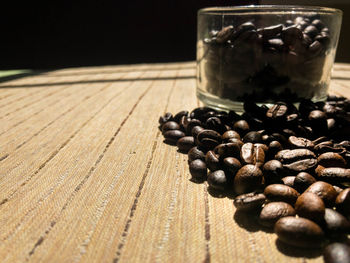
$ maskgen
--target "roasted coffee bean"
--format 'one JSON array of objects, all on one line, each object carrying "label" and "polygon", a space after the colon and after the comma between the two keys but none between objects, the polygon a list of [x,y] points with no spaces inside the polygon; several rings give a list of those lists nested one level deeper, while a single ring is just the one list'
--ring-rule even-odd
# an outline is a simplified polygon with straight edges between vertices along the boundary
[{"label": "roasted coffee bean", "polygon": [[160,120],[158,121],[161,126],[167,122],[172,120],[173,118],[172,114],[169,112],[166,113],[158,119]]},{"label": "roasted coffee bean", "polygon": [[206,130],[208,129],[201,131],[197,136],[197,138],[198,144],[204,148],[208,149],[212,149],[216,146],[221,142],[221,135],[217,132],[213,130]]},{"label": "roasted coffee bean", "polygon": [[202,130],[203,132],[204,128],[200,126],[195,126],[192,128],[191,135],[195,138],[197,138],[198,135]]},{"label": "roasted coffee bean", "polygon": [[319,19],[315,19],[311,24],[317,28],[319,30],[323,29],[325,26],[323,22]]},{"label": "roasted coffee bean", "polygon": [[269,120],[280,121],[284,121],[285,120],[287,115],[288,109],[287,105],[284,103],[281,102],[274,105],[267,111],[266,116],[268,119]]},{"label": "roasted coffee bean", "polygon": [[201,126],[201,121],[197,119],[192,119],[188,121],[186,125],[186,134],[191,135],[192,135],[192,129],[196,126]]},{"label": "roasted coffee bean", "polygon": [[314,110],[309,113],[308,119],[310,123],[310,125],[313,131],[317,134],[321,134],[327,131],[327,119],[326,114],[322,111],[318,110]]},{"label": "roasted coffee bean", "polygon": [[183,132],[179,130],[169,130],[165,132],[164,132],[163,136],[164,136],[166,142],[173,144],[177,144],[175,143],[181,138],[185,136],[184,132]]},{"label": "roasted coffee bean", "polygon": [[225,27],[216,34],[216,41],[219,43],[224,43],[231,38],[234,32],[234,28],[231,24],[230,26]]},{"label": "roasted coffee bean", "polygon": [[343,168],[337,167],[328,167],[330,168],[326,168],[318,170],[317,173],[318,179],[332,183],[349,183],[350,181],[350,169]]},{"label": "roasted coffee bean", "polygon": [[180,119],[179,123],[180,127],[181,130],[185,132],[187,132],[187,128],[188,124],[191,120],[191,118],[187,116],[182,116]]},{"label": "roasted coffee bean", "polygon": [[278,160],[283,164],[283,167],[292,173],[298,173],[304,171],[309,171],[313,169],[317,166],[317,161],[316,156],[314,153],[307,149],[294,149],[292,150],[283,150],[277,153],[275,157]]},{"label": "roasted coffee bean", "polygon": [[277,221],[274,227],[274,231],[277,235],[280,240],[286,244],[298,247],[309,248],[317,248],[322,247],[325,241],[324,233],[319,225],[310,220],[305,218],[288,216],[282,218]]},{"label": "roasted coffee bean", "polygon": [[296,175],[293,186],[299,193],[303,193],[309,186],[316,182],[316,180],[313,176],[308,173],[304,172],[301,172]]},{"label": "roasted coffee bean", "polygon": [[260,147],[252,143],[245,143],[242,147],[240,153],[241,160],[246,164],[253,164],[257,166],[257,167],[261,167],[264,164],[265,156],[264,150]]},{"label": "roasted coffee bean", "polygon": [[350,233],[350,221],[347,220],[343,215],[336,211],[332,209],[326,207],[324,217],[325,227],[324,227],[326,234],[327,234],[332,237],[338,237],[336,236],[346,235]]},{"label": "roasted coffee bean", "polygon": [[207,119],[205,123],[205,126],[207,129],[214,130],[220,133],[224,133],[226,131],[226,127],[218,117],[211,117]]},{"label": "roasted coffee bean", "polygon": [[331,184],[325,182],[319,181],[318,181],[309,186],[305,191],[306,192],[310,192],[315,194],[319,196],[324,202],[327,208],[328,207],[333,207],[335,202],[336,196],[337,198],[337,193]]},{"label": "roasted coffee bean", "polygon": [[181,138],[177,141],[177,146],[179,151],[182,152],[187,153],[190,149],[194,147],[195,145],[194,137],[192,136],[185,136]]},{"label": "roasted coffee bean", "polygon": [[169,121],[165,123],[164,123],[162,127],[162,132],[163,134],[168,131],[173,130],[179,130],[180,128],[179,124],[177,122],[173,121]]},{"label": "roasted coffee bean", "polygon": [[239,169],[235,177],[234,178],[234,189],[237,194],[242,194],[252,192],[260,188],[262,184],[262,180],[263,176],[262,172],[259,168],[254,165],[252,165],[248,164]]},{"label": "roasted coffee bean", "polygon": [[184,115],[186,118],[189,114],[189,112],[185,110],[183,111],[178,112],[173,118],[174,120],[175,121],[179,123],[181,119]]},{"label": "roasted coffee bean", "polygon": [[266,198],[264,194],[262,193],[253,192],[251,193],[243,194],[236,197],[235,198],[233,202],[237,210],[244,211],[253,211],[260,210],[265,202]]},{"label": "roasted coffee bean", "polygon": [[306,148],[311,150],[315,147],[314,146],[313,142],[305,138],[293,136],[291,136],[288,138],[288,142],[291,148],[295,149],[298,148]]},{"label": "roasted coffee bean", "polygon": [[301,40],[302,40],[303,36],[303,35],[302,31],[298,28],[294,26],[290,26],[282,30],[281,35],[282,39],[286,45],[294,45],[296,41]]},{"label": "roasted coffee bean", "polygon": [[243,138],[243,142],[248,143],[246,142],[255,143],[262,143],[262,137],[261,133],[254,131],[250,131],[252,132],[248,132]]},{"label": "roasted coffee bean", "polygon": [[227,131],[222,135],[222,139],[224,142],[228,142],[229,140],[234,138],[240,140],[241,140],[241,138],[238,132],[237,132],[233,130],[229,130]]},{"label": "roasted coffee bean", "polygon": [[348,217],[350,216],[350,188],[346,188],[340,193],[338,195],[336,199],[335,204],[336,209],[344,215]]},{"label": "roasted coffee bean", "polygon": [[299,108],[299,112],[304,119],[307,119],[309,115],[310,112],[318,109],[317,105],[315,103],[308,99],[303,99],[300,101]]},{"label": "roasted coffee bean", "polygon": [[270,160],[263,165],[263,173],[265,184],[267,185],[275,183],[281,183],[282,181],[281,179],[285,176],[285,172],[283,166],[281,162],[277,160]]},{"label": "roasted coffee bean", "polygon": [[276,141],[271,141],[268,146],[267,157],[267,159],[273,159],[276,154],[280,151],[284,149],[283,148],[280,142]]},{"label": "roasted coffee bean", "polygon": [[210,171],[215,171],[220,169],[220,164],[219,155],[218,155],[213,151],[209,151],[206,153],[205,160],[206,164]]},{"label": "roasted coffee bean", "polygon": [[240,145],[237,143],[223,143],[225,144],[221,144],[217,145],[214,149],[214,152],[220,156],[220,159],[222,159],[226,157],[232,157],[239,158],[240,154]]},{"label": "roasted coffee bean", "polygon": [[289,216],[293,216],[296,214],[295,210],[290,204],[283,202],[273,202],[266,204],[261,211],[259,218],[259,223],[264,226],[269,227],[273,227],[278,220],[283,217]]},{"label": "roasted coffee bean", "polygon": [[243,120],[238,120],[240,121],[236,121],[233,126],[233,130],[237,131],[240,135],[241,137],[245,135],[250,129],[249,124],[248,125],[247,121]]},{"label": "roasted coffee bean", "polygon": [[344,189],[336,185],[332,185],[333,187],[336,191],[338,195],[344,190]]},{"label": "roasted coffee bean", "polygon": [[324,167],[338,167],[345,168],[346,166],[346,162],[345,160],[340,154],[332,152],[322,153],[317,159],[318,160],[318,164]]},{"label": "roasted coffee bean", "polygon": [[261,34],[264,39],[270,39],[274,37],[275,37],[282,32],[283,26],[282,24],[277,24],[279,25],[275,25],[263,28],[257,30],[258,33]]},{"label": "roasted coffee bean", "polygon": [[238,38],[242,33],[254,30],[256,29],[255,25],[251,22],[247,22],[245,23],[244,23],[237,27],[237,29],[232,37],[232,40],[234,40]]},{"label": "roasted coffee bean", "polygon": [[242,147],[244,143],[240,140],[235,138],[232,138],[228,140],[228,143],[233,143],[237,144],[240,148]]},{"label": "roasted coffee bean", "polygon": [[222,170],[217,170],[210,173],[209,174],[207,180],[210,187],[216,190],[220,190],[221,191],[225,190],[225,189],[227,185],[227,179],[224,171]]},{"label": "roasted coffee bean", "polygon": [[299,196],[295,204],[295,208],[296,212],[300,217],[307,218],[311,220],[316,222],[320,222],[322,221],[325,214],[325,205],[322,199],[317,195],[313,193],[307,192]]},{"label": "roasted coffee bean", "polygon": [[279,201],[287,203],[294,205],[299,195],[299,193],[294,189],[293,188],[283,184],[272,184],[270,185],[269,185],[265,188],[264,193],[267,199],[270,201],[276,202]]},{"label": "roasted coffee bean", "polygon": [[282,180],[283,184],[289,186],[293,188],[294,187],[294,183],[296,176],[286,176],[282,178]]},{"label": "roasted coffee bean", "polygon": [[190,118],[202,120],[204,114],[210,111],[216,111],[208,107],[197,107],[199,108],[195,108],[192,112],[191,110],[190,117]]},{"label": "roasted coffee bean", "polygon": [[344,243],[340,243],[336,242],[337,243],[332,243],[325,248],[323,254],[323,258],[325,263],[349,263],[350,261],[350,246]]},{"label": "roasted coffee bean", "polygon": [[203,160],[199,159],[195,159],[197,160],[193,160],[189,165],[189,169],[190,173],[194,179],[198,180],[202,180],[206,179],[207,175],[207,169],[206,164]]},{"label": "roasted coffee bean", "polygon": [[318,33],[318,29],[313,25],[311,25],[309,26],[304,29],[304,33],[308,35],[308,36],[312,38],[316,36]]},{"label": "roasted coffee bean", "polygon": [[237,172],[242,166],[239,160],[233,157],[227,157],[223,159],[223,168],[226,174],[228,179],[233,179]]},{"label": "roasted coffee bean", "polygon": [[188,160],[189,162],[193,161],[197,159],[202,159],[200,160],[205,161],[205,153],[200,147],[196,146],[192,148],[188,151]]}]

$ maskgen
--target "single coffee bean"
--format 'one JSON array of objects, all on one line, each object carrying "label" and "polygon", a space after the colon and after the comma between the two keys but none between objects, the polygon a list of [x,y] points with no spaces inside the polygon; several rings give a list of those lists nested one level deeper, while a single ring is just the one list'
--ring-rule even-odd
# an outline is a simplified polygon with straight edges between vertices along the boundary
[{"label": "single coffee bean", "polygon": [[217,117],[211,117],[207,119],[205,123],[205,127],[210,130],[214,130],[220,133],[224,133],[226,131],[226,127],[222,121]]},{"label": "single coffee bean", "polygon": [[282,178],[282,180],[283,184],[291,187],[294,187],[294,183],[296,176],[286,176]]},{"label": "single coffee bean", "polygon": [[333,187],[336,191],[338,195],[344,190],[344,189],[336,185],[333,185]]},{"label": "single coffee bean", "polygon": [[284,103],[281,102],[274,105],[267,111],[266,116],[268,120],[284,121],[285,120],[287,115],[288,109],[287,105]]},{"label": "single coffee bean", "polygon": [[310,55],[313,56],[313,57],[318,55],[322,52],[323,48],[322,44],[318,41],[317,40],[313,41],[310,45],[308,49]]},{"label": "single coffee bean", "polygon": [[239,160],[233,157],[227,157],[223,159],[223,168],[228,179],[233,180],[233,179],[237,172],[242,166]]},{"label": "single coffee bean", "polygon": [[325,248],[323,254],[323,258],[325,263],[350,263],[350,246],[344,243],[340,243],[336,242],[338,243],[332,243]]},{"label": "single coffee bean", "polygon": [[192,129],[196,126],[201,126],[201,121],[197,119],[192,119],[188,121],[186,125],[186,134],[191,135],[192,133]]},{"label": "single coffee bean", "polygon": [[209,174],[207,179],[209,186],[216,190],[220,190],[221,191],[225,190],[225,189],[227,185],[227,179],[224,171],[222,170],[217,170],[210,173]]},{"label": "single coffee bean", "polygon": [[278,220],[283,217],[289,216],[293,216],[296,214],[295,210],[290,204],[283,202],[270,202],[272,203],[267,203],[263,208],[260,213],[259,219],[259,223],[264,226],[269,227],[273,227]]},{"label": "single coffee bean", "polygon": [[192,129],[191,133],[194,138],[197,138],[198,134],[202,131],[204,130],[204,128],[200,126],[194,126]]},{"label": "single coffee bean", "polygon": [[173,117],[171,113],[169,112],[166,113],[158,119],[160,120],[158,121],[161,126],[167,122],[172,120]]},{"label": "single coffee bean", "polygon": [[280,180],[285,176],[285,172],[283,166],[281,162],[277,160],[270,160],[263,165],[263,173],[265,184],[267,185],[275,183],[279,183],[283,182]]},{"label": "single coffee bean", "polygon": [[294,180],[294,184],[293,186],[299,193],[303,193],[310,185],[316,182],[316,180],[313,176],[308,173],[304,172],[302,172],[297,174]]},{"label": "single coffee bean", "polygon": [[316,20],[312,21],[311,25],[315,26],[318,30],[320,30],[324,28],[325,26],[323,22],[319,19],[314,19]]},{"label": "single coffee bean", "polygon": [[281,35],[282,39],[286,45],[294,45],[297,40],[302,40],[303,36],[303,35],[302,31],[298,28],[294,26],[289,26],[282,31]]},{"label": "single coffee bean", "polygon": [[203,120],[202,118],[204,114],[210,111],[216,111],[208,107],[198,107],[191,111],[190,116],[190,118],[196,119]]},{"label": "single coffee bean", "polygon": [[282,24],[277,24],[279,25],[275,25],[263,28],[257,30],[258,33],[262,35],[264,39],[270,39],[274,37],[275,37],[282,32],[283,26]]},{"label": "single coffee bean", "polygon": [[200,160],[205,161],[205,153],[200,147],[196,146],[194,147],[192,147],[188,152],[188,161],[191,162],[197,159],[202,159]]},{"label": "single coffee bean", "polygon": [[310,171],[316,167],[317,166],[317,162],[316,155],[311,151],[307,149],[294,149],[292,150],[283,150],[277,153],[275,157],[278,160],[283,164],[283,167],[292,173],[298,173],[304,171]]},{"label": "single coffee bean", "polygon": [[313,25],[311,25],[309,26],[304,29],[304,33],[311,37],[311,38],[315,37],[318,33],[318,29]]},{"label": "single coffee bean", "polygon": [[179,130],[180,128],[179,124],[177,122],[173,121],[169,121],[165,123],[164,123],[162,127],[162,131],[163,135],[166,131],[173,130]]},{"label": "single coffee bean", "polygon": [[331,167],[327,168],[321,169],[317,171],[317,175],[320,180],[326,181],[332,183],[343,183],[350,182],[350,169],[343,168],[337,167]]},{"label": "single coffee bean", "polygon": [[197,136],[197,141],[199,145],[206,149],[212,149],[216,146],[221,142],[221,135],[217,132],[213,130],[206,130],[208,129],[201,131]]},{"label": "single coffee bean", "polygon": [[349,234],[350,232],[350,222],[343,215],[336,211],[332,209],[326,207],[324,216],[325,228],[324,226],[326,234],[332,237],[336,237]]},{"label": "single coffee bean", "polygon": [[323,219],[325,212],[325,205],[322,199],[314,193],[306,192],[299,196],[295,204],[295,208],[296,212],[300,217],[307,218],[315,222],[321,222]]},{"label": "single coffee bean", "polygon": [[247,121],[243,120],[238,120],[240,121],[236,121],[233,126],[233,130],[237,131],[240,135],[240,136],[244,136],[250,129],[249,124],[248,125]]},{"label": "single coffee bean", "polygon": [[327,131],[327,118],[324,112],[319,110],[314,110],[309,113],[308,119],[310,123],[310,125],[313,131],[317,134],[321,134]]},{"label": "single coffee bean", "polygon": [[237,144],[240,148],[242,147],[244,143],[240,140],[236,138],[230,138],[229,140],[228,138],[228,143],[233,143]]},{"label": "single coffee bean", "polygon": [[318,160],[318,164],[322,166],[327,168],[330,167],[338,167],[345,168],[346,166],[346,162],[345,160],[340,154],[332,152],[327,152],[322,154],[316,159]]},{"label": "single coffee bean", "polygon": [[234,138],[240,140],[241,140],[241,138],[238,132],[237,132],[233,130],[229,130],[227,131],[222,135],[222,139],[224,142],[228,142],[230,140],[228,139],[232,139]]},{"label": "single coffee bean", "polygon": [[253,211],[260,210],[266,199],[265,195],[262,193],[253,192],[251,193],[243,194],[236,197],[235,198],[233,202],[237,210],[249,212],[249,211]]},{"label": "single coffee bean", "polygon": [[188,153],[189,150],[195,146],[194,137],[192,136],[185,136],[181,138],[177,141],[177,146],[179,151],[181,152]]},{"label": "single coffee bean", "polygon": [[254,131],[250,131],[252,132],[248,132],[243,138],[243,142],[248,143],[246,142],[255,143],[262,143],[262,137],[261,133]]},{"label": "single coffee bean", "polygon": [[239,169],[235,177],[234,178],[234,189],[237,194],[242,194],[252,192],[260,188],[262,184],[262,179],[263,177],[262,172],[259,168],[254,165],[252,165],[248,164]]},{"label": "single coffee bean", "polygon": [[220,144],[214,148],[214,152],[220,156],[220,159],[223,159],[227,157],[232,157],[239,158],[240,154],[240,145],[237,143],[223,143],[225,144]]},{"label": "single coffee bean", "polygon": [[298,148],[306,148],[311,150],[315,147],[314,146],[313,142],[305,138],[293,136],[291,136],[288,138],[288,142],[291,148],[295,149]]},{"label": "single coffee bean", "polygon": [[203,160],[199,159],[195,159],[197,160],[193,160],[189,165],[189,169],[190,173],[194,179],[198,180],[202,180],[206,179],[207,175],[207,169],[206,164]]},{"label": "single coffee bean", "polygon": [[216,38],[217,43],[223,43],[230,39],[232,35],[234,32],[234,28],[231,24],[230,26],[225,27],[217,33]]},{"label": "single coffee bean", "polygon": [[241,160],[246,164],[253,164],[257,166],[257,167],[261,167],[264,164],[265,156],[264,150],[260,147],[257,147],[255,144],[251,143],[245,143],[242,147],[240,153]]},{"label": "single coffee bean", "polygon": [[267,154],[267,159],[273,159],[274,157],[277,153],[278,152],[282,150],[283,150],[283,148],[280,142],[276,141],[271,141],[269,144]]},{"label": "single coffee bean", "polygon": [[220,169],[220,164],[219,155],[218,155],[213,151],[209,151],[206,153],[205,160],[206,164],[210,171],[215,171]]},{"label": "single coffee bean", "polygon": [[181,138],[185,136],[184,132],[183,132],[179,130],[167,130],[163,135],[165,139],[165,141],[172,144],[176,144],[177,141]]},{"label": "single coffee bean", "polygon": [[315,194],[319,196],[324,202],[327,208],[328,207],[333,207],[335,202],[336,196],[337,198],[337,193],[331,184],[325,182],[319,181],[318,181],[309,186],[305,191],[306,192],[310,192]]},{"label": "single coffee bean", "polygon": [[183,116],[187,117],[189,113],[188,111],[184,110],[185,111],[181,111],[176,114],[173,118],[175,122],[179,123],[181,119]]},{"label": "single coffee bean", "polygon": [[270,185],[269,185],[265,188],[264,193],[266,197],[269,201],[275,202],[279,201],[287,203],[294,205],[299,195],[299,193],[294,189],[286,185],[282,184],[272,184]]},{"label": "single coffee bean", "polygon": [[322,246],[325,242],[324,233],[319,225],[308,219],[300,217],[299,218],[290,216],[281,218],[277,221],[274,227],[274,231],[277,235],[280,240],[286,244],[298,247],[309,248],[318,248]]},{"label": "single coffee bean", "polygon": [[350,216],[350,188],[346,188],[340,193],[339,194],[336,199],[335,204],[337,211],[341,212],[344,215],[348,217]]}]

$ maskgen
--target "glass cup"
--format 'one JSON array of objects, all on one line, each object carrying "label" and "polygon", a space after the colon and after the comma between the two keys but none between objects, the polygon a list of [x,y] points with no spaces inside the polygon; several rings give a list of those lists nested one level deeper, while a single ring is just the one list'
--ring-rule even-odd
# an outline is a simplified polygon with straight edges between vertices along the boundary
[{"label": "glass cup", "polygon": [[223,7],[205,8],[198,11],[197,59],[197,97],[207,106],[217,109],[243,111],[243,101],[252,100],[259,104],[269,104],[282,100],[297,104],[303,99],[310,99],[314,101],[322,101],[326,99],[341,25],[342,11],[336,9],[321,7],[299,6],[260,6]]}]

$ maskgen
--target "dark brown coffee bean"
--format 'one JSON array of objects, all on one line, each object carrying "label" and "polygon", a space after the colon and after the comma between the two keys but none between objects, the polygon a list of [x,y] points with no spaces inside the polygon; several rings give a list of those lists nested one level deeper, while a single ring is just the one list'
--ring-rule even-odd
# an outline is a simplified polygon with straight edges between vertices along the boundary
[{"label": "dark brown coffee bean", "polygon": [[173,144],[177,144],[175,143],[181,138],[185,136],[184,132],[183,132],[179,130],[168,130],[163,134],[166,142]]},{"label": "dark brown coffee bean", "polygon": [[158,121],[161,126],[167,122],[172,120],[173,117],[171,113],[169,112],[166,113],[162,116],[160,116],[159,121]]},{"label": "dark brown coffee bean", "polygon": [[250,129],[249,124],[248,125],[247,121],[243,120],[238,120],[240,121],[236,121],[233,126],[233,130],[237,131],[240,135],[241,137],[245,135]]},{"label": "dark brown coffee bean", "polygon": [[217,170],[210,173],[209,174],[207,180],[210,187],[216,190],[220,190],[221,191],[225,190],[225,189],[227,185],[227,179],[224,171],[222,170]]},{"label": "dark brown coffee bean", "polygon": [[283,202],[273,202],[266,204],[261,211],[259,218],[259,223],[264,226],[269,227],[273,227],[278,220],[283,217],[290,216],[294,216],[296,213],[294,209],[290,204]]},{"label": "dark brown coffee bean", "polygon": [[308,49],[310,55],[312,56],[316,56],[320,54],[322,52],[323,48],[322,44],[318,41],[317,40],[313,41],[310,45]]},{"label": "dark brown coffee bean", "polygon": [[301,217],[307,218],[313,221],[317,222],[321,222],[323,219],[325,212],[325,205],[323,201],[318,195],[314,194],[315,193],[306,192],[299,196],[295,204],[295,209],[297,214]]},{"label": "dark brown coffee bean", "polygon": [[350,246],[344,243],[332,243],[325,248],[323,254],[323,258],[325,263],[350,263]]},{"label": "dark brown coffee bean", "polygon": [[316,182],[316,180],[313,176],[308,173],[304,172],[300,172],[302,173],[298,173],[294,180],[294,184],[293,186],[299,193],[303,193],[309,186]]},{"label": "dark brown coffee bean", "polygon": [[244,211],[253,211],[260,210],[265,202],[266,198],[264,194],[260,193],[253,192],[251,193],[243,194],[236,197],[235,198],[233,202],[237,210]]},{"label": "dark brown coffee bean", "polygon": [[194,179],[199,180],[204,180],[207,176],[207,169],[206,164],[203,160],[199,159],[197,159],[193,161],[189,164],[189,169],[190,173]]},{"label": "dark brown coffee bean", "polygon": [[197,119],[192,119],[188,121],[186,125],[186,134],[191,135],[192,133],[192,129],[196,126],[201,126],[201,121]]},{"label": "dark brown coffee bean", "polygon": [[237,132],[233,130],[229,130],[227,131],[222,135],[222,139],[224,142],[228,142],[229,139],[233,139],[234,138],[240,140],[241,140],[241,138],[238,132]]},{"label": "dark brown coffee bean", "polygon": [[308,35],[309,37],[314,38],[318,33],[318,29],[313,25],[311,25],[309,26],[304,29],[304,33]]},{"label": "dark brown coffee bean", "polygon": [[225,144],[220,144],[214,148],[214,152],[220,156],[220,159],[223,159],[227,157],[232,157],[239,158],[240,154],[240,145],[237,143],[223,143]]},{"label": "dark brown coffee bean", "polygon": [[296,176],[286,176],[282,178],[282,180],[283,184],[291,187],[294,187],[294,183]]},{"label": "dark brown coffee bean", "polygon": [[344,189],[336,185],[333,185],[333,187],[336,191],[338,194],[339,195]]},{"label": "dark brown coffee bean", "polygon": [[214,116],[207,119],[204,125],[207,129],[214,130],[220,133],[220,134],[225,132],[226,131],[226,127],[223,122],[222,122],[220,118]]},{"label": "dark brown coffee bean", "polygon": [[239,160],[233,157],[227,157],[223,159],[223,168],[226,174],[228,179],[233,179],[237,172],[242,166]]},{"label": "dark brown coffee bean", "polygon": [[337,198],[337,193],[331,184],[325,182],[319,181],[318,181],[309,186],[305,191],[306,192],[310,192],[315,194],[319,196],[324,202],[327,208],[328,207],[333,207],[335,202],[336,196]]},{"label": "dark brown coffee bean", "polygon": [[181,138],[177,141],[177,146],[179,151],[185,153],[186,153],[192,148],[195,146],[194,138],[191,136],[185,136]]},{"label": "dark brown coffee bean", "polygon": [[261,133],[254,131],[250,131],[252,132],[248,132],[243,138],[243,142],[248,143],[246,142],[255,143],[262,143],[262,137]]},{"label": "dark brown coffee bean", "polygon": [[260,147],[255,146],[255,144],[251,143],[245,143],[242,147],[240,153],[241,160],[246,164],[253,164],[257,166],[257,167],[261,167],[264,163],[265,158],[265,154],[262,148]]},{"label": "dark brown coffee bean", "polygon": [[280,51],[284,50],[285,48],[283,40],[279,38],[272,38],[274,39],[269,39],[267,42],[268,47]]},{"label": "dark brown coffee bean", "polygon": [[262,183],[262,177],[263,179],[262,171],[257,167],[253,165],[248,164],[248,165],[243,166],[237,173],[234,179],[234,189],[237,194],[242,194],[252,192],[260,188]]},{"label": "dark brown coffee bean", "polygon": [[207,130],[207,129],[202,131],[198,134],[197,139],[198,144],[204,148],[208,149],[212,149],[216,146],[221,142],[221,135],[217,132],[213,130]]},{"label": "dark brown coffee bean", "polygon": [[317,171],[317,175],[320,180],[326,181],[332,183],[349,183],[350,181],[350,169],[343,168],[337,167],[331,167],[327,168],[321,169]]},{"label": "dark brown coffee bean", "polygon": [[294,45],[295,42],[299,40],[301,41],[303,37],[303,35],[302,31],[298,28],[294,26],[291,26],[286,28],[282,31],[281,36],[283,40],[286,45]]},{"label": "dark brown coffee bean", "polygon": [[327,118],[324,112],[319,110],[314,110],[309,113],[308,119],[310,123],[310,125],[313,131],[318,134],[321,134],[327,131]]},{"label": "dark brown coffee bean", "polygon": [[275,225],[274,230],[280,240],[286,244],[298,247],[311,248],[317,248],[322,247],[325,241],[324,233],[319,225],[310,220],[305,218],[288,216],[289,217],[284,217],[278,220]]},{"label": "dark brown coffee bean", "polygon": [[324,217],[325,227],[324,227],[326,234],[327,234],[332,237],[335,237],[349,234],[350,232],[350,223],[343,215],[336,211],[332,209],[326,207]]},{"label": "dark brown coffee bean", "polygon": [[298,173],[304,171],[309,171],[313,169],[317,166],[317,161],[316,156],[314,153],[307,149],[295,149],[291,150],[283,150],[277,153],[275,157],[278,160],[283,164],[284,168],[291,172],[292,173]]},{"label": "dark brown coffee bean", "polygon": [[323,22],[319,19],[315,19],[311,24],[317,28],[319,30],[323,29],[325,26]]},{"label": "dark brown coffee bean", "polygon": [[162,127],[162,132],[163,134],[168,131],[171,130],[179,130],[180,128],[179,124],[177,122],[173,121],[169,121],[165,123],[164,123]]},{"label": "dark brown coffee bean", "polygon": [[188,160],[189,162],[193,161],[197,159],[202,159],[200,160],[205,161],[205,153],[202,149],[197,146],[196,146],[192,148],[191,148],[188,153]]},{"label": "dark brown coffee bean", "polygon": [[263,28],[257,30],[258,33],[261,34],[264,39],[268,39],[272,38],[276,36],[282,32],[283,26],[282,24],[277,24],[279,25],[275,25]]},{"label": "dark brown coffee bean", "polygon": [[194,126],[192,129],[191,133],[194,138],[197,138],[198,134],[202,131],[204,130],[204,128],[200,126]]},{"label": "dark brown coffee bean", "polygon": [[217,43],[221,43],[220,44],[225,42],[231,38],[234,32],[234,28],[231,24],[230,26],[225,27],[217,33],[216,38]]},{"label": "dark brown coffee bean", "polygon": [[244,23],[237,27],[237,29],[231,39],[234,40],[238,38],[239,36],[245,32],[247,32],[252,31],[256,29],[255,25],[251,22],[248,22]]},{"label": "dark brown coffee bean", "polygon": [[345,168],[346,166],[346,162],[345,160],[340,154],[332,152],[322,153],[317,159],[318,160],[318,164],[324,167],[340,167]]},{"label": "dark brown coffee bean", "polygon": [[263,172],[265,184],[270,185],[268,184],[279,183],[283,182],[280,180],[285,176],[285,172],[283,166],[281,162],[277,160],[270,160],[263,165]]},{"label": "dark brown coffee bean", "polygon": [[280,120],[285,120],[287,115],[288,109],[287,105],[285,103],[279,102],[281,103],[277,103],[270,108],[269,109],[266,114],[266,117],[271,120],[282,121]]},{"label": "dark brown coffee bean", "polygon": [[204,119],[202,118],[204,114],[210,111],[216,111],[208,107],[198,107],[191,111],[190,116],[190,118],[202,120]]},{"label": "dark brown coffee bean", "polygon": [[240,140],[235,138],[230,138],[232,139],[228,139],[228,143],[233,143],[237,144],[240,148],[242,147],[244,143]]},{"label": "dark brown coffee bean", "polygon": [[315,147],[314,146],[313,142],[305,138],[293,136],[291,136],[288,138],[288,142],[291,148],[295,149],[298,148],[306,148],[311,150]]},{"label": "dark brown coffee bean", "polygon": [[276,141],[271,141],[269,144],[267,154],[267,159],[273,159],[274,157],[277,153],[278,152],[282,150],[283,150],[283,148],[280,142]]},{"label": "dark brown coffee bean", "polygon": [[286,185],[282,184],[271,184],[265,188],[264,193],[267,199],[274,202],[279,201],[287,203],[294,205],[299,195],[299,193],[294,189]]},{"label": "dark brown coffee bean", "polygon": [[218,155],[213,151],[209,151],[206,153],[205,160],[206,164],[210,171],[215,171],[220,169],[220,164],[219,155]]},{"label": "dark brown coffee bean", "polygon": [[175,121],[179,123],[181,119],[184,115],[186,118],[189,114],[189,112],[185,110],[183,111],[178,112],[173,118],[174,120]]},{"label": "dark brown coffee bean", "polygon": [[350,188],[346,188],[340,193],[339,194],[336,199],[335,204],[337,211],[348,217],[350,216]]}]

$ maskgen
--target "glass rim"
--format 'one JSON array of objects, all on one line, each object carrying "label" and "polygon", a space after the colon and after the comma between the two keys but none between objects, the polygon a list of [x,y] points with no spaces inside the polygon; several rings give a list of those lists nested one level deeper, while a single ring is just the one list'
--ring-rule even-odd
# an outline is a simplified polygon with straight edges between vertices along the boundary
[{"label": "glass rim", "polygon": [[291,5],[248,5],[246,6],[229,6],[221,7],[223,6],[211,7],[203,8],[198,10],[198,14],[216,14],[227,13],[232,12],[232,14],[236,14],[248,12],[255,12],[272,11],[285,13],[295,11],[296,13],[301,12],[299,13],[306,12],[315,12],[323,14],[338,14],[342,15],[342,10],[334,8],[318,6],[313,6]]}]

